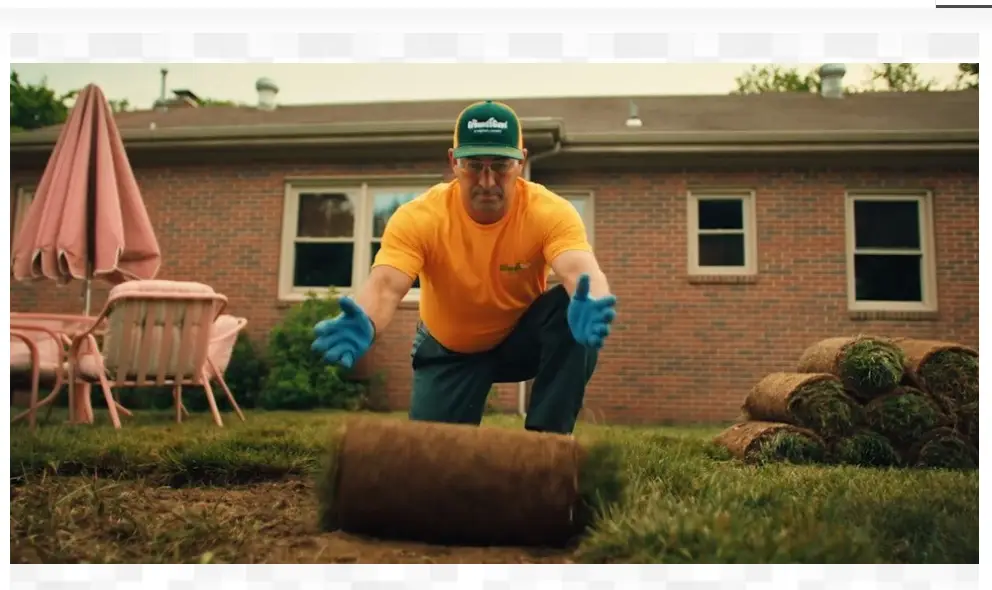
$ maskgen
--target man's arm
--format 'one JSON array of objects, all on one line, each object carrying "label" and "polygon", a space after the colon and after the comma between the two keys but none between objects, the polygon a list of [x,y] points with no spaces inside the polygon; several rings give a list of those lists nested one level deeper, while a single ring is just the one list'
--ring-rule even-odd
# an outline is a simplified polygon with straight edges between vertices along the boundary
[{"label": "man's arm", "polygon": [[600,298],[611,294],[606,275],[602,271],[595,256],[591,251],[583,250],[566,250],[551,262],[551,266],[556,275],[560,277],[564,286],[570,295],[574,294],[578,278],[583,274],[589,275],[589,296],[593,298]]},{"label": "man's arm", "polygon": [[414,281],[402,271],[389,266],[381,265],[373,268],[367,281],[355,299],[356,303],[364,310],[374,325],[376,337],[389,325],[399,304],[410,289]]},{"label": "man's arm", "polygon": [[391,216],[384,230],[380,247],[368,279],[354,300],[362,308],[372,321],[377,335],[387,328],[392,319],[399,304],[408,292],[424,265],[426,253],[423,229],[414,215],[403,205]]},{"label": "man's arm", "polygon": [[605,275],[601,269],[589,243],[582,218],[570,203],[565,202],[559,210],[554,212],[554,222],[547,235],[544,250],[545,257],[554,272],[561,280],[569,295],[573,295],[579,278],[583,273],[590,276],[590,298],[600,298],[610,294],[610,288]]}]

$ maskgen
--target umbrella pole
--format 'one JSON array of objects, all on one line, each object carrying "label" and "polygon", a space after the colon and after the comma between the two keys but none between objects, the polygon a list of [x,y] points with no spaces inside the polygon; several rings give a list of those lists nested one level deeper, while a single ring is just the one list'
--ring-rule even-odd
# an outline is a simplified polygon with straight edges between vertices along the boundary
[{"label": "umbrella pole", "polygon": [[85,281],[84,306],[84,315],[89,316],[91,312],[91,280],[88,275]]}]

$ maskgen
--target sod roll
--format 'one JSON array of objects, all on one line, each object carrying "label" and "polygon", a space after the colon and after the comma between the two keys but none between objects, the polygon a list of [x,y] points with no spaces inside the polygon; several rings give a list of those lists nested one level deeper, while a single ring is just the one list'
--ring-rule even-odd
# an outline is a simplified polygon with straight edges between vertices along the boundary
[{"label": "sod roll", "polygon": [[978,465],[978,450],[973,447],[954,429],[947,427],[940,427],[925,434],[907,453],[906,462],[911,466],[919,468],[977,469]]},{"label": "sod roll", "polygon": [[926,389],[936,396],[950,400],[956,405],[967,404],[978,400],[978,353],[975,349],[952,342],[903,338],[894,339],[895,344],[902,350],[906,360],[906,370],[916,375]]},{"label": "sod roll", "polygon": [[[381,419],[355,419],[346,426],[336,446],[336,461],[331,461],[321,493],[321,528],[384,538],[446,544],[471,545],[558,546],[568,543],[582,529],[577,516],[583,509],[580,470],[598,471],[584,459],[603,456],[588,453],[575,439],[565,436],[495,428]],[[601,472],[590,479],[604,479]]]},{"label": "sod roll", "polygon": [[958,411],[957,429],[974,448],[978,449],[979,423],[979,402],[975,401],[961,406]]},{"label": "sod roll", "polygon": [[821,437],[811,430],[785,423],[764,421],[747,421],[732,425],[714,438],[714,442],[728,450],[735,458],[750,463],[787,462],[801,464],[815,463],[823,461],[825,457],[825,444]]},{"label": "sod roll", "polygon": [[839,378],[828,373],[793,373],[777,372],[766,375],[751,390],[746,398],[742,408],[749,420],[786,423],[810,429],[828,440],[850,433],[857,423],[859,406],[846,392]]},{"label": "sod roll", "polygon": [[935,399],[926,393],[910,386],[900,386],[891,392],[875,398],[864,407],[865,422],[871,430],[879,433],[895,444],[898,449],[905,450],[921,439],[924,434],[939,427],[951,425],[953,418],[945,414]]},{"label": "sod roll", "polygon": [[840,377],[848,391],[862,401],[867,401],[881,394],[892,390],[901,380],[904,370],[904,356],[899,347],[885,339],[867,336],[839,337],[824,339],[808,347],[802,354],[797,364],[797,371],[803,373],[829,373]]},{"label": "sod roll", "polygon": [[837,441],[832,450],[836,461],[842,464],[869,467],[885,467],[896,466],[900,464],[900,456],[890,441],[879,433],[868,430],[861,430]]}]

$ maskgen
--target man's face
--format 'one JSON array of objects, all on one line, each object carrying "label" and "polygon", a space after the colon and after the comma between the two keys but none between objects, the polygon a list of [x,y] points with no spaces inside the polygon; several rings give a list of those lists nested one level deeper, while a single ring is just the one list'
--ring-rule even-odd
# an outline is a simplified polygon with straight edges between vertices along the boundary
[{"label": "man's face", "polygon": [[485,216],[503,213],[512,197],[515,183],[522,172],[523,161],[510,158],[490,157],[474,157],[455,160],[449,151],[452,168],[460,185],[461,191],[470,210]]}]

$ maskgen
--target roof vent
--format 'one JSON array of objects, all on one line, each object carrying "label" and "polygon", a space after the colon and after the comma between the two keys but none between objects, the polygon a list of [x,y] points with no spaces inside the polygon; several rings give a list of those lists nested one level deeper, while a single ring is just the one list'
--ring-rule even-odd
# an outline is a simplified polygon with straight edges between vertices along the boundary
[{"label": "roof vent", "polygon": [[821,96],[825,98],[842,98],[844,95],[843,78],[846,73],[846,68],[844,64],[832,63],[826,63],[819,68],[819,72],[821,79]]},{"label": "roof vent", "polygon": [[276,107],[275,99],[279,89],[273,80],[264,77],[258,79],[255,86],[258,93],[258,108],[262,110],[274,110]]},{"label": "roof vent", "polygon": [[629,105],[629,113],[628,118],[625,123],[628,128],[638,128],[642,127],[642,122],[639,116],[639,110],[635,102],[630,100]]}]

